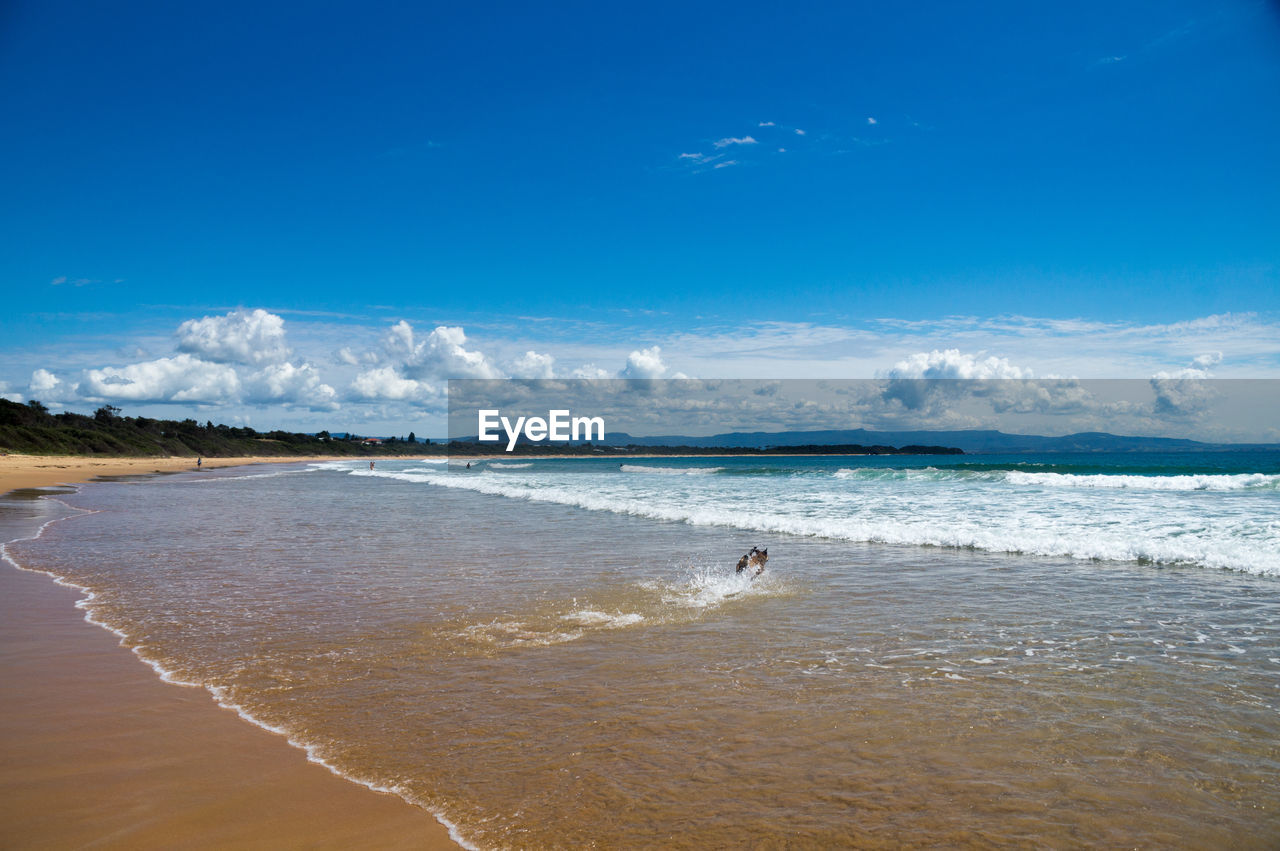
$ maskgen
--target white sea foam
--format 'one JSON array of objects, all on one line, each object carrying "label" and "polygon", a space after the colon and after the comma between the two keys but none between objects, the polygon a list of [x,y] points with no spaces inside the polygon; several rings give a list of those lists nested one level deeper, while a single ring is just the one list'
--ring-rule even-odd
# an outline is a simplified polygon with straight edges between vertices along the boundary
[{"label": "white sea foam", "polygon": [[724,467],[669,467],[627,464],[623,464],[619,466],[623,472],[659,475],[700,476],[716,474],[722,471]]},{"label": "white sea foam", "polygon": [[268,472],[237,475],[221,475],[213,474],[178,480],[174,479],[174,483],[185,484],[201,484],[272,478],[296,475],[311,472],[316,472],[319,468],[310,467],[298,470],[275,470]]},{"label": "white sea foam", "polygon": [[978,470],[928,467],[918,468],[871,468],[842,468],[831,474],[838,479],[852,479],[873,482],[888,481],[985,482],[1027,486],[1122,489],[1142,489],[1168,491],[1228,491],[1248,489],[1280,489],[1280,476],[1260,473],[1171,475],[1097,474],[1077,474],[1015,470]]},{"label": "white sea foam", "polygon": [[562,620],[575,622],[584,626],[617,629],[635,625],[645,621],[645,617],[638,613],[609,613],[591,610],[578,610],[562,616]]},{"label": "white sea foam", "polygon": [[705,610],[716,608],[731,599],[746,595],[756,596],[768,594],[775,589],[772,583],[763,577],[758,580],[750,572],[736,573],[720,565],[702,564],[691,564],[685,566],[681,573],[672,579],[648,583],[649,590],[658,593],[663,604],[681,609]]},{"label": "white sea foam", "polygon": [[[1027,500],[1026,491],[991,482],[961,484],[955,492],[942,492],[934,485],[888,486],[852,502],[849,493],[840,489],[801,490],[797,479],[781,499],[762,476],[763,485],[737,477],[731,490],[712,476],[685,494],[650,486],[630,486],[639,478],[548,476],[459,477],[427,474],[414,481],[502,496],[703,526],[711,525],[860,542],[966,548],[995,552],[1067,557],[1088,560],[1197,565],[1280,577],[1280,543],[1275,528],[1228,513],[1208,522],[1201,506],[1191,507],[1177,501],[1179,491],[1168,491],[1166,506],[1115,488],[1110,502],[1091,497]],[[1271,499],[1274,491],[1262,490],[1258,498]]]},{"label": "white sea foam", "polygon": [[1258,473],[1225,475],[1187,475],[1153,476],[1101,474],[1087,475],[1019,471],[1012,470],[1004,473],[1006,480],[1011,484],[1056,487],[1139,489],[1170,491],[1228,491],[1248,489],[1276,488],[1280,483],[1280,475],[1270,475]]},{"label": "white sea foam", "polygon": [[501,469],[524,469],[533,467],[533,462],[515,463],[489,462],[486,466],[490,468]]}]

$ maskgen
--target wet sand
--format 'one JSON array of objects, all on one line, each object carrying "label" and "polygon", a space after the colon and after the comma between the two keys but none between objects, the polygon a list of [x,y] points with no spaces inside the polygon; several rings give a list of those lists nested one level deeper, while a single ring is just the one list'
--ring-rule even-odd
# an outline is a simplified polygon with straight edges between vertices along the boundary
[{"label": "wet sand", "polygon": [[[0,569],[0,845],[6,848],[400,848],[429,849],[458,847],[432,815],[392,795],[374,792],[333,775],[276,735],[256,727],[214,703],[206,690],[165,684],[110,633],[86,622],[74,605],[80,594],[39,574],[16,570],[6,562]],[[189,469],[191,459],[61,459],[6,456],[0,459],[0,493],[16,487],[80,481],[96,476]],[[236,459],[240,463],[300,459]],[[223,458],[208,465],[233,463]]]}]

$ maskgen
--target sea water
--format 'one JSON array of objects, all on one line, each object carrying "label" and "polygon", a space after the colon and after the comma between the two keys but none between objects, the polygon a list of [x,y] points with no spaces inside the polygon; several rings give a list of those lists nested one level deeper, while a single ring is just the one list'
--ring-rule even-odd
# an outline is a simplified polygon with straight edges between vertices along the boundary
[{"label": "sea water", "polygon": [[[471,847],[1088,846],[1275,847],[1280,830],[1280,455],[1242,452],[1174,455],[493,459],[465,466],[437,461],[332,462],[218,471],[97,484],[54,496],[61,519],[5,547],[10,559],[84,587],[88,617],[110,628],[168,680],[201,686],[251,721],[278,731],[340,774],[429,808]],[[751,545],[769,548],[770,561],[758,579],[733,568]]]}]

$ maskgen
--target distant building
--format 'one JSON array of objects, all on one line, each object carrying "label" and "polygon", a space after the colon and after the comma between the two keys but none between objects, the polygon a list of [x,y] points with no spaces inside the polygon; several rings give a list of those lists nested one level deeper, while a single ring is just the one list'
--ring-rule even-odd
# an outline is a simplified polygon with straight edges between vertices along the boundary
[{"label": "distant building", "polygon": [[362,440],[361,444],[365,446],[377,445],[381,445],[385,442],[381,439],[377,438],[366,438]]}]

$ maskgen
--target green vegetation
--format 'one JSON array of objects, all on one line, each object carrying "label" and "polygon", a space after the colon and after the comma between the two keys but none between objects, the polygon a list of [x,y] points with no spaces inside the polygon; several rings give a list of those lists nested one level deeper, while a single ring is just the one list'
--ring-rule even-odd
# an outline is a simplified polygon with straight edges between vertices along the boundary
[{"label": "green vegetation", "polygon": [[34,400],[24,405],[0,399],[0,450],[32,454],[101,455],[130,457],[163,456],[198,456],[211,457],[337,455],[378,457],[404,455],[444,454],[444,446],[419,443],[412,438],[388,438],[373,444],[356,435],[333,437],[326,430],[314,435],[275,431],[260,433],[251,428],[199,423],[192,419],[179,421],[121,416],[121,409],[110,405],[101,406],[92,416],[73,413],[51,414],[45,405]]}]

